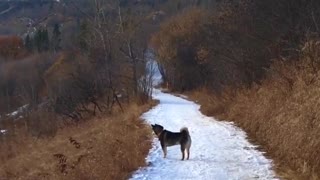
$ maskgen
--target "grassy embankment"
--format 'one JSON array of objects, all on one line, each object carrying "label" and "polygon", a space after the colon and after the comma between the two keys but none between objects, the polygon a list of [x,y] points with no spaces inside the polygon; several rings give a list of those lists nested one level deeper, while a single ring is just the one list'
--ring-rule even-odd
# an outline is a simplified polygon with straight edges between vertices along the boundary
[{"label": "grassy embankment", "polygon": [[156,103],[154,102],[144,105],[131,104],[127,106],[124,114],[117,110],[110,115],[102,114],[89,120],[70,126],[65,127],[58,130],[57,135],[51,138],[46,138],[36,139],[22,132],[16,131],[16,136],[4,139],[3,137],[1,146],[0,157],[0,177],[6,179],[78,179],[125,179],[129,177],[133,171],[140,167],[145,165],[145,158],[151,146],[151,136],[149,128],[140,119],[140,115]]}]

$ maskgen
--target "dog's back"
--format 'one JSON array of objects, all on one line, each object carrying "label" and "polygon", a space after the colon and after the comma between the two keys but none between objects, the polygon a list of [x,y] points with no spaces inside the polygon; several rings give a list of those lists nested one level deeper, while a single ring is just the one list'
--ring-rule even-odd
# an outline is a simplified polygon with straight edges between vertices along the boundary
[{"label": "dog's back", "polygon": [[161,143],[166,145],[167,146],[172,146],[180,144],[182,138],[182,134],[178,132],[172,132],[165,130],[164,130],[160,137],[159,138],[159,139]]},{"label": "dog's back", "polygon": [[181,129],[180,132],[172,132],[167,130],[163,130],[162,134],[159,137],[160,142],[161,142],[167,145],[167,146],[171,146],[181,144],[191,143],[191,137],[190,137],[188,129],[185,127]]}]

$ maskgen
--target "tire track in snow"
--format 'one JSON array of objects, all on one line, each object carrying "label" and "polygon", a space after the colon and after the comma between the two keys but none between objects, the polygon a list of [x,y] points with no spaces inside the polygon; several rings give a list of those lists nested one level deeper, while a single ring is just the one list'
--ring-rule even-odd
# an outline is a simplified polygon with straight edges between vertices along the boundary
[{"label": "tire track in snow", "polygon": [[194,179],[198,180],[202,179],[207,180],[249,180],[264,179],[262,180],[276,179],[275,174],[272,170],[272,161],[265,158],[262,153],[255,149],[255,146],[251,144],[247,141],[245,133],[231,123],[218,121],[213,118],[205,116],[199,111],[200,106],[191,101],[155,90],[153,98],[160,100],[160,104],[146,113],[142,117],[149,123],[157,123],[163,125],[167,130],[178,132],[182,126],[188,127],[192,140],[190,160],[184,161],[179,160],[181,157],[180,146],[173,146],[168,148],[168,154],[166,159],[163,158],[163,153],[161,149],[160,144],[156,137],[153,141],[153,147],[150,151],[146,160],[149,166],[140,169],[133,174],[131,180],[179,180]]}]

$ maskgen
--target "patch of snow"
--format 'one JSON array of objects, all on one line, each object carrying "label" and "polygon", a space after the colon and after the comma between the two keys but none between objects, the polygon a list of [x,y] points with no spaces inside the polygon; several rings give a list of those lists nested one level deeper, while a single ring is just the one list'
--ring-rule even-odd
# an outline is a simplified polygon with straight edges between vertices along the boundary
[{"label": "patch of snow", "polygon": [[0,130],[0,134],[6,134],[7,132],[7,130]]},{"label": "patch of snow", "polygon": [[188,99],[188,96],[181,94],[178,95],[178,96],[184,99]]},{"label": "patch of snow", "polygon": [[163,153],[157,138],[153,139],[153,147],[150,151],[146,160],[149,166],[141,168],[133,174],[131,180],[184,180],[189,179],[202,180],[242,180],[261,179],[263,180],[276,179],[274,171],[272,169],[272,161],[263,156],[263,152],[256,150],[256,146],[250,144],[246,138],[246,134],[239,128],[235,127],[233,123],[218,121],[213,118],[205,116],[199,111],[200,106],[191,101],[155,90],[152,98],[160,100],[160,104],[151,110],[145,113],[142,117],[149,123],[157,123],[163,125],[166,130],[177,132],[184,126],[188,127],[192,140],[190,160],[182,161],[180,159],[181,157],[180,146],[173,146],[168,148],[167,158],[163,159]]},{"label": "patch of snow", "polygon": [[146,54],[148,61],[146,64],[147,74],[152,76],[152,85],[155,86],[160,85],[158,84],[162,83],[162,76],[159,70],[158,64],[155,60],[154,53],[150,49]]},{"label": "patch of snow", "polygon": [[155,86],[159,85],[162,81],[162,76],[158,68],[158,65],[156,61],[149,61],[147,64],[149,70],[151,71],[152,75],[153,86]]},{"label": "patch of snow", "polygon": [[5,114],[10,117],[14,117],[21,113],[22,113],[27,110],[27,109],[29,106],[29,104],[27,104],[25,105],[20,107],[15,111],[12,112],[8,114]]},{"label": "patch of snow", "polygon": [[19,113],[18,109],[17,111],[12,112],[6,115],[9,116],[15,116]]}]

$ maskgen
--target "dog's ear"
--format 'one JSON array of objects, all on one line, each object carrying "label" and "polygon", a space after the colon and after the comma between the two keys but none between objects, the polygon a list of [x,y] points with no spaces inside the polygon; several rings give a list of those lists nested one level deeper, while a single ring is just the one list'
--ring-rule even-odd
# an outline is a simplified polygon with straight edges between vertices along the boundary
[{"label": "dog's ear", "polygon": [[152,127],[156,126],[152,124],[151,124]]}]

